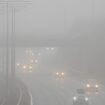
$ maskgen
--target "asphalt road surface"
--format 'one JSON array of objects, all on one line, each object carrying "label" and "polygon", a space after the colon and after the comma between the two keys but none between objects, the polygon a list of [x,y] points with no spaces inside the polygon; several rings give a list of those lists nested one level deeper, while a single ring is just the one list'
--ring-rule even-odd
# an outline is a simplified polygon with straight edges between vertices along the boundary
[{"label": "asphalt road surface", "polygon": [[[52,75],[47,75],[43,74],[39,75],[30,74],[24,75],[26,74],[22,75],[21,76],[21,77],[23,80],[27,85],[29,89],[32,94],[33,100],[33,105],[72,105],[73,101],[73,97],[77,95],[76,93],[76,89],[81,88],[83,86],[84,82],[83,82],[84,80],[79,79],[81,78],[71,77],[65,77],[64,80],[56,80],[56,78]],[[103,89],[101,89],[99,94],[95,95],[97,94],[92,94],[88,95],[89,100],[89,104],[92,105],[105,105],[105,94]]]}]

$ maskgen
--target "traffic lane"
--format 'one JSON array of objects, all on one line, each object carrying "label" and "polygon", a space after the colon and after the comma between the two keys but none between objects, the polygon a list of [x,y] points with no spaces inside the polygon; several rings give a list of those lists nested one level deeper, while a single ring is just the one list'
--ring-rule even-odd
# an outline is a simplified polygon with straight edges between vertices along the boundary
[{"label": "traffic lane", "polygon": [[[33,83],[29,85],[31,92],[33,95],[33,100],[34,102],[33,103],[37,105],[51,105],[55,104],[56,105],[61,104],[62,105],[61,102],[57,102],[57,98],[58,98],[56,94],[56,91],[53,91],[52,87],[51,89],[51,84],[48,88],[47,86],[41,79],[37,79],[33,82],[35,83],[31,82]],[[33,86],[32,85],[32,84],[36,84]],[[38,84],[37,82],[38,80]]]},{"label": "traffic lane", "polygon": [[[42,76],[28,75],[23,78],[24,81],[27,85],[31,91],[33,96],[33,100],[36,105],[53,105],[51,104],[60,105],[58,104],[65,105],[72,105],[73,100],[73,96],[76,95],[76,89],[77,89],[83,86],[84,84],[84,80],[78,79],[80,78],[69,77],[64,79],[64,81],[58,80],[56,80],[56,79],[49,76]],[[99,93],[101,94],[94,95],[96,94],[92,94],[88,96],[89,98],[89,102],[94,105],[99,105],[101,102],[101,105],[104,105],[105,101],[104,99],[105,95],[105,94]]]},{"label": "traffic lane", "polygon": [[37,103],[39,105],[51,105],[56,104],[54,105],[59,105],[59,104],[63,105],[67,104],[65,105],[72,103],[73,100],[72,99],[74,95],[76,92],[77,87],[81,87],[80,86],[81,83],[77,82],[78,81],[70,78],[69,78],[64,81],[55,81],[57,80],[53,78],[53,79],[49,77],[43,77],[29,76],[31,77],[26,78],[28,77],[24,78],[24,82],[25,81],[27,85],[30,89],[33,95],[34,101],[34,103]]}]

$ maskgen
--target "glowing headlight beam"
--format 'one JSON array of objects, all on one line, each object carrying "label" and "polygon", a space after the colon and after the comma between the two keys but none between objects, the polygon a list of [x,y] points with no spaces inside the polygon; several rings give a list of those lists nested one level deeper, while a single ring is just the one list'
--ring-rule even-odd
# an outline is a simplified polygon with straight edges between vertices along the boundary
[{"label": "glowing headlight beam", "polygon": [[63,77],[64,73],[64,72],[62,72],[61,74]]},{"label": "glowing headlight beam", "polygon": [[29,69],[32,69],[34,67],[30,66],[29,65]]},{"label": "glowing headlight beam", "polygon": [[73,99],[75,102],[77,99],[77,97],[74,96]]},{"label": "glowing headlight beam", "polygon": [[85,99],[85,101],[88,101],[89,100],[87,96]]},{"label": "glowing headlight beam", "polygon": [[20,66],[20,63],[15,64],[18,66]]},{"label": "glowing headlight beam", "polygon": [[59,72],[57,72],[56,75],[59,75]]},{"label": "glowing headlight beam", "polygon": [[98,88],[100,86],[96,84],[95,87]]},{"label": "glowing headlight beam", "polygon": [[26,69],[28,67],[25,65],[23,65],[23,69]]},{"label": "glowing headlight beam", "polygon": [[35,60],[35,63],[38,63],[38,60]]},{"label": "glowing headlight beam", "polygon": [[90,84],[87,84],[86,87],[89,88],[90,88]]}]

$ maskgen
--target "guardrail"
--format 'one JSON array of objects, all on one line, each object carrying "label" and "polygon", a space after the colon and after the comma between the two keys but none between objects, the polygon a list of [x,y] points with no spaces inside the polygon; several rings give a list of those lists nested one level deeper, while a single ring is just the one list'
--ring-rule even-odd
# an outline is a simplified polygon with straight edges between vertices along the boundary
[{"label": "guardrail", "polygon": [[29,92],[30,96],[30,105],[33,105],[33,98],[31,92]]},{"label": "guardrail", "polygon": [[33,100],[31,92],[29,91],[27,87],[24,83],[25,82],[23,82],[20,80],[18,80],[18,81],[20,88],[20,97],[18,102],[17,105],[33,105]]},{"label": "guardrail", "polygon": [[[24,83],[20,80],[17,80],[15,81],[16,85],[16,89],[12,90],[10,94],[9,95],[8,99],[4,99],[4,100],[0,105],[13,105],[11,104],[20,105],[33,105],[33,101],[31,92],[30,92]],[[17,92],[14,93],[15,90]],[[16,98],[15,96],[16,94]],[[13,91],[13,94],[12,92]]]},{"label": "guardrail", "polygon": [[19,92],[20,94],[19,99],[17,105],[20,105],[22,98],[22,90],[19,86]]}]

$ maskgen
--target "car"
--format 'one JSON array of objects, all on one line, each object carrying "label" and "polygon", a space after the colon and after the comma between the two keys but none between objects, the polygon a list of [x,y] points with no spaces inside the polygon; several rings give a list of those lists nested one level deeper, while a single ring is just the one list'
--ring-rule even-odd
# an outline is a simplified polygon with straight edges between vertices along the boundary
[{"label": "car", "polygon": [[87,94],[88,93],[95,93],[95,94],[99,93],[99,85],[96,81],[92,80],[90,81],[88,81],[86,85],[85,83],[85,88],[84,88]]},{"label": "car", "polygon": [[56,79],[64,79],[64,77],[65,73],[63,72],[56,72]]},{"label": "car", "polygon": [[79,96],[77,97],[73,97],[73,105],[89,105],[88,98],[89,97]]},{"label": "car", "polygon": [[73,105],[89,105],[89,99],[85,94],[85,93],[84,89],[78,89],[77,92],[78,94],[77,95],[73,97]]}]

